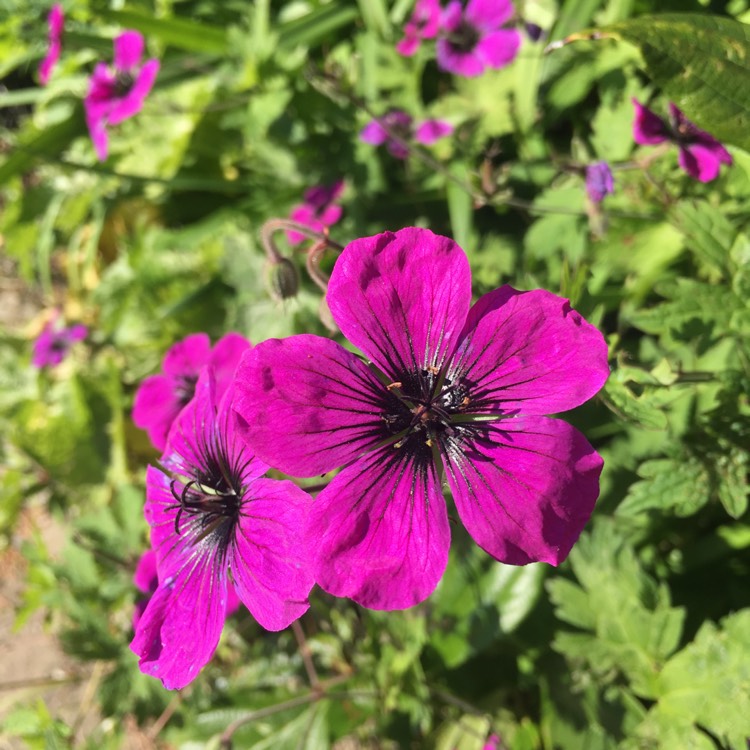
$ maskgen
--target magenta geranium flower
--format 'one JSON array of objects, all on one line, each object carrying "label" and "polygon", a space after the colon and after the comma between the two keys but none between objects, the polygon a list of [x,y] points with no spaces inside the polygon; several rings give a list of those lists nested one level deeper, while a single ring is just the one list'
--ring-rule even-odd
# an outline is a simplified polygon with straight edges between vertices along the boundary
[{"label": "magenta geranium flower", "polygon": [[420,45],[422,40],[434,38],[440,29],[441,9],[439,0],[417,0],[413,13],[404,28],[404,39],[397,43],[396,48],[399,53],[405,56],[411,56],[415,54]]},{"label": "magenta geranium flower", "polygon": [[327,298],[332,316],[346,338],[362,351],[368,363],[332,340],[307,334],[263,342],[245,354],[237,370],[235,404],[243,434],[261,460],[290,475],[313,476],[343,467],[314,501],[310,526],[316,581],[327,591],[375,609],[403,609],[423,600],[434,590],[446,566],[451,533],[441,484],[446,477],[460,518],[475,541],[498,561],[519,565],[541,560],[555,565],[565,559],[593,510],[603,461],[577,430],[562,420],[543,417],[576,407],[596,394],[608,377],[607,347],[601,333],[574,311],[566,300],[543,290],[520,292],[506,286],[485,295],[472,307],[469,261],[457,243],[423,229],[409,228],[350,242],[334,265]]},{"label": "magenta geranium flower", "polygon": [[152,58],[141,65],[144,49],[144,38],[138,31],[129,30],[124,32],[114,40],[114,66],[109,66],[105,63],[97,63],[89,84],[89,90],[84,100],[84,106],[87,125],[98,157],[102,162],[107,158],[108,148],[108,138],[107,127],[121,122],[132,117],[142,109],[144,101],[154,84],[160,65],[158,60]]},{"label": "magenta geranium flower", "polygon": [[413,118],[403,110],[393,109],[381,116],[370,121],[360,132],[360,140],[375,146],[384,144],[389,152],[395,157],[401,159],[407,159],[409,151],[408,146],[392,136],[395,135],[402,140],[407,142],[414,140],[424,145],[431,145],[438,140],[451,134],[454,129],[452,125],[446,121],[434,119],[423,121],[415,127]]},{"label": "magenta geranium flower", "polygon": [[669,122],[665,121],[633,97],[632,101],[635,108],[635,119],[633,125],[633,137],[637,144],[644,145],[655,145],[668,141],[677,145],[679,149],[678,161],[682,169],[692,177],[702,182],[710,182],[718,176],[721,164],[732,165],[733,159],[725,147],[711,135],[698,127],[684,116],[681,110],[672,103],[669,104]]},{"label": "magenta geranium flower", "polygon": [[606,195],[614,193],[614,179],[611,169],[606,161],[600,161],[587,166],[585,173],[585,184],[587,193],[591,201],[595,203],[600,203]]},{"label": "magenta geranium flower", "polygon": [[[344,189],[344,181],[340,180],[330,185],[321,185],[310,188],[304,194],[304,203],[294,207],[291,212],[290,219],[306,226],[317,232],[321,232],[337,223],[341,218],[343,211],[342,207],[334,202],[340,197]],[[294,231],[287,231],[287,238],[291,244],[298,244],[306,239],[305,235]]]},{"label": "magenta geranium flower", "polygon": [[215,374],[220,388],[226,387],[231,380],[240,355],[249,345],[245,338],[235,333],[229,333],[217,342],[212,352],[209,336],[204,333],[190,335],[170,348],[162,360],[162,373],[147,377],[140,385],[135,393],[132,417],[136,426],[147,431],[150,440],[157,449],[163,451],[166,446],[168,433],[178,414],[192,399],[200,372],[205,365],[210,364]]},{"label": "magenta geranium flower", "polygon": [[33,344],[32,363],[36,368],[55,367],[62,362],[75,342],[85,339],[89,331],[83,324],[77,324],[67,327],[58,323],[58,316],[56,315],[44,327],[42,331]]},{"label": "magenta geranium flower", "polygon": [[40,64],[38,71],[39,78],[41,85],[47,85],[51,76],[52,71],[56,65],[60,57],[62,46],[62,35],[64,23],[64,14],[62,6],[57,2],[52,7],[48,15],[48,49],[45,57]]},{"label": "magenta geranium flower", "polygon": [[520,33],[515,29],[500,28],[514,15],[514,8],[510,0],[469,0],[464,9],[460,0],[452,0],[443,13],[441,25],[442,29],[436,47],[438,67],[456,75],[473,77],[480,75],[488,68],[501,68],[509,64],[516,57],[521,39]]},{"label": "magenta geranium flower", "polygon": [[230,585],[260,625],[269,630],[282,630],[306,611],[313,579],[304,535],[311,498],[292,482],[260,478],[268,467],[251,453],[235,431],[235,418],[230,408],[231,388],[220,388],[211,366],[202,369],[193,401],[179,414],[160,462],[161,468],[148,467],[146,511],[158,572],[158,585],[139,621],[130,648],[138,655],[141,671],[161,679],[165,687],[178,690],[193,680],[215,652],[227,613]]}]

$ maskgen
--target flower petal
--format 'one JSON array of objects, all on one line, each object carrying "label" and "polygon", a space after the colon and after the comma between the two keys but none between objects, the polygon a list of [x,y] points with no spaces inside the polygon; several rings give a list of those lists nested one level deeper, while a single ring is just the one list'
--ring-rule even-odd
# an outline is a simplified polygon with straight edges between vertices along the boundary
[{"label": "flower petal", "polygon": [[281,630],[300,617],[309,607],[307,597],[314,583],[310,555],[310,547],[306,538],[308,512],[312,504],[312,498],[292,482],[260,479],[248,485],[250,500],[243,507],[240,524],[228,555],[228,561],[239,597],[261,626],[272,631]]},{"label": "flower petal", "polygon": [[211,347],[210,340],[206,333],[198,333],[189,335],[175,344],[166,352],[162,364],[162,370],[165,375],[176,377],[188,375],[197,377],[201,369],[209,360]]},{"label": "flower petal", "polygon": [[438,67],[447,72],[466,77],[475,77],[481,75],[484,71],[486,66],[483,58],[477,53],[475,48],[467,52],[461,50],[452,44],[447,38],[441,37],[436,41],[436,55]]},{"label": "flower petal", "polygon": [[337,223],[343,214],[343,209],[340,205],[332,204],[325,207],[318,217],[320,222],[323,227],[329,227]]},{"label": "flower petal", "polygon": [[144,38],[139,32],[132,30],[127,30],[118,36],[114,41],[114,65],[119,71],[128,72],[133,68],[138,65],[143,55],[144,45]]},{"label": "flower petal", "polygon": [[234,381],[235,372],[243,354],[252,345],[245,337],[238,333],[230,332],[217,341],[210,353],[208,364],[212,371],[215,379],[215,400],[220,401],[227,390]]},{"label": "flower petal", "polygon": [[419,465],[402,457],[391,447],[369,455],[338,474],[313,503],[309,533],[316,550],[315,570],[317,583],[334,596],[348,597],[366,607],[382,610],[404,609],[423,601],[436,588],[447,563],[450,535],[446,508],[433,465],[429,463]]},{"label": "flower petal", "polygon": [[415,135],[415,140],[420,143],[426,145],[430,145],[436,142],[436,141],[453,133],[454,129],[453,125],[443,120],[434,119],[425,121],[417,127]]},{"label": "flower petal", "polygon": [[160,678],[167,689],[180,689],[192,681],[201,669],[211,658],[218,644],[225,617],[227,602],[227,585],[226,574],[215,551],[189,555],[175,576],[161,581],[138,623],[135,636],[129,647],[138,655],[141,672]]},{"label": "flower petal", "polygon": [[462,449],[445,456],[446,473],[461,520],[477,543],[491,555],[502,562],[518,565],[541,561],[556,565],[564,560],[590,517],[599,493],[599,477],[603,463],[601,458],[577,430],[562,420],[534,417],[511,419],[488,426],[484,437],[465,442]]},{"label": "flower petal", "polygon": [[389,136],[381,124],[377,119],[374,119],[364,127],[360,132],[359,136],[361,141],[373,145],[380,145],[384,143]]},{"label": "flower petal", "polygon": [[507,286],[490,293],[476,304],[488,312],[478,318],[474,329],[466,331],[449,370],[448,376],[467,383],[474,410],[479,413],[495,413],[531,415],[550,414],[572,409],[595,395],[605,382],[609,373],[607,362],[607,345],[601,333],[571,308],[567,300],[544,290],[519,293]]},{"label": "flower petal", "polygon": [[474,52],[490,67],[497,69],[504,67],[515,59],[521,42],[520,32],[515,29],[503,29],[488,34],[481,39],[476,46]]},{"label": "flower petal", "polygon": [[111,109],[108,116],[108,123],[114,125],[132,117],[142,109],[144,101],[155,81],[160,65],[159,60],[149,60],[141,69],[137,76],[133,85],[125,96],[113,100]]},{"label": "flower petal", "polygon": [[678,160],[681,167],[692,177],[702,182],[710,182],[718,177],[721,163],[732,164],[732,158],[723,146],[717,142],[716,145],[700,143],[696,143],[680,148]]},{"label": "flower petal", "polygon": [[318,336],[303,334],[282,340],[271,339],[257,345],[244,355],[236,374],[234,408],[239,417],[238,429],[256,454],[275,468],[295,476],[314,476],[350,462],[380,441],[384,424],[381,417],[384,412],[382,400],[388,396],[387,390],[362,361],[335,342]]},{"label": "flower petal", "polygon": [[153,549],[148,548],[141,556],[136,567],[133,578],[134,585],[143,593],[152,593],[156,588],[158,583],[156,554]]},{"label": "flower petal", "polygon": [[405,37],[396,44],[396,51],[403,56],[410,57],[416,53],[420,46],[422,40],[420,36],[413,35],[413,36],[406,35]]},{"label": "flower petal", "polygon": [[474,26],[480,29],[487,30],[496,29],[512,17],[514,12],[513,4],[508,0],[469,0],[465,13],[466,19]]},{"label": "flower petal", "polygon": [[163,375],[154,375],[148,377],[141,383],[136,392],[133,405],[132,418],[136,426],[147,431],[148,436],[154,447],[161,451],[165,449],[169,430],[180,411],[180,405],[175,397],[172,381]]},{"label": "flower petal", "polygon": [[413,227],[353,241],[344,250],[334,266],[326,298],[334,319],[345,336],[394,381],[417,368],[439,367],[453,349],[466,319],[471,297],[471,276],[466,254],[453,240],[433,234],[428,230]]},{"label": "flower petal", "polygon": [[[178,415],[168,436],[167,447],[161,461],[163,466],[186,477],[195,478],[206,466],[206,455],[220,456],[232,466],[241,467],[243,481],[262,476],[268,470],[268,465],[250,451],[236,431],[236,417],[230,406],[234,395],[234,384],[227,388],[220,401],[213,370],[207,366],[201,373],[196,386],[194,398]],[[172,508],[171,518],[175,519],[177,512],[174,499],[166,498]]]},{"label": "flower petal", "polygon": [[635,119],[633,125],[633,137],[636,143],[642,145],[655,145],[661,143],[670,138],[670,132],[665,122],[653,112],[642,104],[637,99],[632,98],[632,102],[635,108]]},{"label": "flower petal", "polygon": [[91,118],[87,117],[87,124],[92,142],[99,161],[106,161],[108,154],[108,134],[105,121],[102,119]]}]

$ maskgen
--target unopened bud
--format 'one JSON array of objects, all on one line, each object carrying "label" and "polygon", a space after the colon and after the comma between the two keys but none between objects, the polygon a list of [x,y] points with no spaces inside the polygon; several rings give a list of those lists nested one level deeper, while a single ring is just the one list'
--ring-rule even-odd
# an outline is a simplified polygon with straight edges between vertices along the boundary
[{"label": "unopened bud", "polygon": [[268,264],[267,271],[267,283],[271,296],[278,300],[283,300],[292,298],[297,295],[299,287],[299,278],[297,270],[293,263],[288,258],[280,257]]}]

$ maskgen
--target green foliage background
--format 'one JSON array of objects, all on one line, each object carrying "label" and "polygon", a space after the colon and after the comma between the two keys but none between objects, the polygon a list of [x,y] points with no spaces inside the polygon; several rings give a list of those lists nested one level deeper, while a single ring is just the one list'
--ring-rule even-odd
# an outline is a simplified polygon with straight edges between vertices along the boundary
[{"label": "green foliage background", "polygon": [[[89,325],[91,336],[55,371],[32,370],[29,349],[42,317],[0,330],[0,531],[7,546],[26,507],[41,503],[65,525],[69,538],[62,557],[52,559],[41,542],[27,543],[28,581],[19,622],[40,607],[51,614],[66,650],[80,659],[107,665],[97,698],[103,721],[89,737],[79,738],[41,704],[30,702],[7,716],[1,730],[35,747],[122,747],[126,718],[151,728],[173,697],[140,672],[130,650],[133,568],[148,539],[143,509],[145,466],[157,456],[130,420],[133,392],[171,344],[193,331],[241,331],[254,342],[304,331],[330,335],[319,317],[320,290],[303,274],[298,296],[281,302],[269,295],[258,229],[269,218],[286,216],[308,186],[345,178],[344,219],[331,232],[338,242],[415,224],[455,237],[470,257],[476,296],[503,283],[560,293],[604,331],[610,345],[612,374],[600,397],[568,416],[605,456],[602,493],[593,519],[565,565],[512,568],[491,561],[456,524],[449,568],[430,600],[408,612],[374,613],[315,590],[302,624],[324,692],[312,692],[292,633],[265,634],[247,614],[230,619],[215,659],[181,698],[154,741],[158,747],[217,748],[235,721],[234,747],[251,748],[365,747],[479,750],[494,731],[508,750],[745,749],[750,732],[750,516],[747,509],[750,444],[750,197],[750,4],[744,0],[518,0],[519,15],[545,29],[554,50],[526,38],[514,64],[471,80],[438,71],[428,42],[413,59],[400,57],[393,48],[412,9],[410,0],[144,0],[140,1],[67,0],[64,54],[48,88],[37,87],[34,70],[45,51],[47,2],[0,0],[0,243],[17,274],[44,302]],[[113,130],[109,161],[98,164],[85,129],[81,102],[94,61],[111,58],[111,39],[124,28],[139,29],[163,67],[142,113]],[[735,164],[707,186],[691,181],[677,166],[676,149],[639,148],[632,142],[632,96],[665,113],[668,100],[730,147]],[[390,107],[451,121],[456,135],[401,162],[357,139],[366,121]],[[613,164],[616,192],[597,207],[586,199],[582,169],[598,159]]]}]

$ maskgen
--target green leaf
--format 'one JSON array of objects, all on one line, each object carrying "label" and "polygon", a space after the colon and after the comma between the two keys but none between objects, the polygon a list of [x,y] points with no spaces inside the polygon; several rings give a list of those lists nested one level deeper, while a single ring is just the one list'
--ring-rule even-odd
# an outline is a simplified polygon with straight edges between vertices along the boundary
[{"label": "green leaf", "polygon": [[686,115],[721,141],[750,149],[750,26],[728,18],[703,14],[686,13],[642,16],[591,33],[587,32],[580,38],[597,38],[612,37],[626,41],[639,48],[651,78]]},{"label": "green leaf", "polygon": [[551,34],[551,39],[560,39],[585,26],[590,22],[594,14],[602,3],[602,0],[567,0],[563,4],[554,27]]},{"label": "green leaf", "polygon": [[32,131],[31,137],[27,138],[13,150],[8,158],[0,164],[0,186],[15,176],[23,173],[30,169],[37,159],[57,157],[64,151],[75,137],[84,131],[83,107],[79,103],[73,109],[70,115],[57,124],[46,128],[40,131]]},{"label": "green leaf", "polygon": [[721,287],[686,278],[680,278],[673,282],[666,283],[657,287],[657,291],[669,300],[652,308],[633,311],[627,314],[630,322],[648,333],[661,333],[672,332],[693,340],[695,335],[693,328],[697,326],[706,330],[708,335],[714,337],[719,336],[728,328],[733,314],[738,307],[738,301],[731,291]]},{"label": "green leaf", "polygon": [[606,683],[619,672],[628,678],[635,693],[644,697],[654,696],[656,679],[662,664],[678,645],[685,613],[682,608],[671,607],[668,589],[655,583],[642,569],[632,550],[618,537],[614,523],[600,521],[590,534],[581,538],[569,558],[579,583],[566,582],[560,577],[549,582],[550,597],[561,619],[588,632],[558,632],[553,646],[569,658],[586,662],[590,670]]},{"label": "green leaf", "polygon": [[156,18],[152,15],[133,10],[104,10],[100,14],[106,19],[123,27],[138,30],[148,37],[156,38],[164,44],[171,45],[188,51],[210,53],[221,55],[226,54],[229,48],[229,40],[228,33],[225,29],[209,25],[202,21],[200,23],[182,18]]},{"label": "green leaf", "polygon": [[472,548],[466,551],[451,551],[451,560],[438,590],[432,598],[436,626],[431,631],[431,643],[449,667],[457,666],[489,646],[499,634],[513,632],[531,611],[539,596],[545,575],[545,568],[541,564],[522,567],[506,566],[493,560],[480,550]]},{"label": "green leaf", "polygon": [[748,466],[749,460],[747,452],[737,448],[724,453],[716,458],[715,469],[719,479],[718,496],[727,513],[734,518],[738,518],[744,514],[747,509],[750,492],[750,485],[748,481]]},{"label": "green leaf", "polygon": [[652,391],[645,391],[641,396],[637,396],[624,384],[612,375],[605,385],[602,396],[605,402],[615,413],[648,429],[661,430],[667,428],[667,421],[665,413],[659,409],[661,405],[659,397],[648,398],[652,395]]},{"label": "green leaf", "polygon": [[738,748],[745,747],[748,734],[748,717],[750,713],[750,662],[747,657],[750,650],[750,610],[745,609],[724,619],[720,628],[713,623],[705,623],[698,632],[693,642],[669,660],[656,681],[656,696],[658,700],[636,731],[637,739],[626,747],[632,748],[645,746],[672,749],[715,747],[702,728],[721,740],[724,747]]},{"label": "green leaf", "polygon": [[704,264],[725,276],[731,271],[730,254],[737,232],[736,228],[719,209],[704,201],[681,201],[669,212],[669,217],[674,226],[684,234],[687,246]]},{"label": "green leaf", "polygon": [[368,29],[375,31],[382,35],[388,34],[391,26],[388,15],[388,11],[384,0],[356,0],[365,24]]},{"label": "green leaf", "polygon": [[695,459],[676,460],[668,458],[647,461],[637,470],[642,479],[632,485],[625,499],[618,508],[617,513],[624,516],[632,516],[640,514],[647,510],[672,511],[678,516],[688,516],[693,514],[707,503],[710,498],[710,480],[705,467]]},{"label": "green leaf", "polygon": [[306,15],[283,24],[278,27],[279,43],[281,47],[291,47],[299,45],[313,46],[331,35],[335,31],[350,24],[360,17],[359,9],[349,5],[332,3],[323,6]]},{"label": "green leaf", "polygon": [[[470,247],[474,244],[472,240],[473,216],[473,200],[470,194],[460,185],[449,180],[446,185],[448,208],[453,236],[457,243],[463,247]],[[461,180],[465,180],[467,175],[465,169],[460,171],[457,175]],[[453,172],[459,172],[457,168]]]}]

